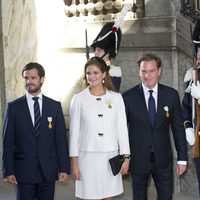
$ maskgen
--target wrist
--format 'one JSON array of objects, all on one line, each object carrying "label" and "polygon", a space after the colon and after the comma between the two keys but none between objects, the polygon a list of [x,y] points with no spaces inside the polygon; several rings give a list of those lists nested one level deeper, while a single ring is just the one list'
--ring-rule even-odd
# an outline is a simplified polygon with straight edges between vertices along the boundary
[{"label": "wrist", "polygon": [[189,121],[185,121],[184,124],[184,128],[187,129],[188,128],[192,128],[192,123]]},{"label": "wrist", "polygon": [[123,159],[125,160],[126,159],[130,159],[130,155],[123,155]]},{"label": "wrist", "polygon": [[71,166],[76,165],[77,165],[78,161],[77,157],[70,157],[70,162]]}]

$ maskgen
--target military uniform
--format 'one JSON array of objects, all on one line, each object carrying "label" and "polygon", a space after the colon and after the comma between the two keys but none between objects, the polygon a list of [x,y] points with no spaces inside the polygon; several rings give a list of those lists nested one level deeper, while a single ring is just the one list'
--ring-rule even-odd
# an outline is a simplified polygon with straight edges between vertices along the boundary
[{"label": "military uniform", "polygon": [[[121,31],[119,27],[118,29],[112,26],[114,26],[114,23],[106,23],[102,28],[97,36],[93,42],[91,46],[92,47],[93,47],[95,51],[95,47],[96,49],[97,47],[103,49],[105,52],[105,54],[101,56],[106,62],[110,67],[109,73],[113,82],[114,85],[118,92],[120,90],[121,80],[121,67],[112,65],[111,62],[111,60],[115,58],[117,54],[120,47],[121,37]],[[105,55],[106,55],[109,54],[109,60],[105,60]]]},{"label": "military uniform", "polygon": [[[193,68],[189,68],[191,69],[187,70],[184,80],[184,81],[186,84],[186,88],[182,103],[184,120],[185,120],[184,125],[185,125],[186,137],[187,140],[190,145],[194,145],[195,141],[195,131],[194,123],[195,123],[193,114],[195,110],[194,111],[195,107],[193,105],[193,99],[191,94],[192,84],[193,84],[195,80],[194,73],[195,75]],[[196,59],[197,60],[199,61],[200,59],[200,20],[198,20],[196,24],[193,32],[192,39],[193,40]],[[199,189],[199,194],[200,192],[200,156],[193,158],[193,159],[196,171],[196,173],[198,181]],[[198,78],[200,81],[200,65],[197,67],[198,71]]]}]

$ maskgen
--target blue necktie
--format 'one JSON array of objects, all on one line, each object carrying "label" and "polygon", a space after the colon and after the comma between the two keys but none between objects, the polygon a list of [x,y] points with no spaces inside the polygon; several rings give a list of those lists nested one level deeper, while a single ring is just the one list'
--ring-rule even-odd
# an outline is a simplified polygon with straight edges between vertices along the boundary
[{"label": "blue necktie", "polygon": [[41,118],[40,111],[39,103],[38,101],[39,97],[34,97],[32,98],[34,101],[34,132],[36,136],[38,136],[41,122]]},{"label": "blue necktie", "polygon": [[148,111],[152,127],[154,127],[155,123],[156,113],[155,101],[153,95],[152,96],[153,90],[149,90],[150,95],[148,101]]}]

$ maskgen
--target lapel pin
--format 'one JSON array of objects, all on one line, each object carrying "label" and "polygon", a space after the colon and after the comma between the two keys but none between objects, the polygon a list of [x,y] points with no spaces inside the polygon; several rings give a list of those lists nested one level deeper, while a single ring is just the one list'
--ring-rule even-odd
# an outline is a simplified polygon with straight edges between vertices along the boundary
[{"label": "lapel pin", "polygon": [[110,100],[106,100],[105,102],[109,109],[113,108],[112,107],[112,101]]},{"label": "lapel pin", "polygon": [[168,106],[165,106],[164,109],[166,112],[166,116],[168,119],[169,115],[169,110]]},{"label": "lapel pin", "polygon": [[52,117],[48,117],[47,119],[49,123],[48,124],[48,128],[51,129],[52,129]]},{"label": "lapel pin", "polygon": [[111,109],[112,107],[112,105],[110,104],[108,104],[108,108]]}]

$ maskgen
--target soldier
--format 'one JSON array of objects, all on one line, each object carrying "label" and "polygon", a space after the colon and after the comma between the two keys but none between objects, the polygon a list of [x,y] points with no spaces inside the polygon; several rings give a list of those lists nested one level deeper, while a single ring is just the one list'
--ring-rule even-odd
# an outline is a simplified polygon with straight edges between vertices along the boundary
[{"label": "soldier", "polygon": [[[192,146],[194,145],[193,149],[193,159],[197,176],[198,182],[199,192],[200,194],[200,157],[199,153],[196,153],[196,146],[198,151],[200,151],[199,142],[199,138],[198,134],[195,138],[195,133],[197,122],[197,120],[196,115],[199,110],[196,109],[199,107],[195,107],[195,99],[198,99],[198,104],[200,103],[199,98],[200,100],[200,85],[198,81],[196,86],[195,81],[200,79],[200,20],[198,20],[195,26],[192,37],[195,49],[195,62],[196,70],[192,68],[188,69],[187,71],[184,78],[184,82],[186,83],[186,88],[183,100],[182,102],[184,119],[185,120],[184,124],[185,128],[187,142]],[[197,73],[195,74],[195,70]]]},{"label": "soldier", "polygon": [[120,90],[121,78],[121,67],[112,65],[112,62],[115,58],[118,52],[120,47],[121,37],[121,32],[120,28],[116,28],[114,25],[114,23],[106,23],[102,28],[101,30],[93,42],[91,46],[92,48],[93,46],[95,56],[103,58],[104,60],[110,68],[109,73],[115,87],[118,91]]}]

